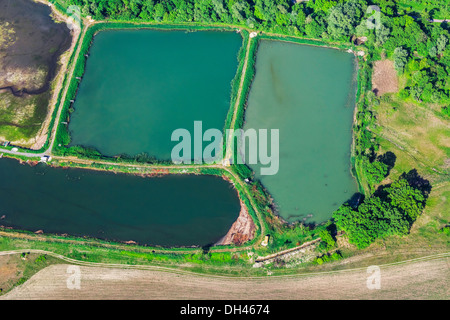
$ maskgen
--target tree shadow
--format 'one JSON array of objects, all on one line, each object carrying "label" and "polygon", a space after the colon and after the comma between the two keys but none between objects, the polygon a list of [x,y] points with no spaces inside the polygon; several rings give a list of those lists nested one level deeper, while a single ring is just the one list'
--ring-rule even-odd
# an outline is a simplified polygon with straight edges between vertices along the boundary
[{"label": "tree shadow", "polygon": [[345,202],[353,208],[354,208],[358,207],[364,200],[364,195],[361,193],[358,192],[354,193],[350,199]]},{"label": "tree shadow", "polygon": [[[413,169],[406,173],[404,172],[398,179],[404,178],[408,183],[410,187],[417,189],[421,192],[425,200],[427,199],[432,188],[430,182],[419,175],[416,169]],[[384,200],[387,200],[388,192],[385,190],[391,186],[391,184],[387,185],[383,185],[378,188],[373,194],[373,196],[379,197]]]},{"label": "tree shadow", "polygon": [[388,169],[387,175],[385,176],[389,175],[389,174],[391,170],[394,166],[396,161],[396,155],[392,152],[389,151],[384,154],[379,156],[377,160],[387,165]]},{"label": "tree shadow", "polygon": [[209,253],[211,248],[214,245],[212,244],[207,244],[203,246],[202,247],[203,254],[207,254]]},{"label": "tree shadow", "polygon": [[434,8],[430,10],[429,13],[429,17],[430,19],[434,19],[439,12],[440,11],[436,8]]},{"label": "tree shadow", "polygon": [[411,187],[415,188],[421,191],[425,198],[426,199],[427,199],[431,191],[432,187],[429,181],[425,179],[419,175],[416,169],[411,169],[408,173],[404,173],[400,176],[406,179]]},{"label": "tree shadow", "polygon": [[337,234],[337,227],[335,223],[332,223],[326,227],[326,229],[330,234],[335,242],[336,241],[338,240],[336,238]]}]

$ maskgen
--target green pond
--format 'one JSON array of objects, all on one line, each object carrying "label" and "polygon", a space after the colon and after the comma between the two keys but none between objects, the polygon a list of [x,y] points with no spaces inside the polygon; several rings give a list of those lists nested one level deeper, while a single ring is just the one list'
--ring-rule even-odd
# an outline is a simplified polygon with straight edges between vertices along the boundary
[{"label": "green pond", "polygon": [[135,155],[144,152],[160,160],[170,160],[172,148],[179,142],[171,142],[172,131],[182,127],[193,133],[194,121],[203,121],[203,131],[213,127],[222,131],[230,104],[231,81],[235,76],[238,64],[237,55],[242,44],[242,36],[235,32],[203,31],[197,32],[150,30],[110,30],[100,32],[95,36],[86,65],[86,71],[79,88],[69,126],[72,139],[71,145],[80,145],[97,148],[101,153],[111,156],[122,154]]},{"label": "green pond", "polygon": [[250,91],[244,129],[279,129],[279,170],[277,174],[260,176],[259,169],[263,165],[251,165],[258,177],[272,196],[281,217],[290,222],[298,220],[319,223],[329,219],[333,211],[350,198],[358,189],[355,181],[351,174],[351,156],[352,124],[356,90],[356,64],[354,56],[339,50],[275,41],[262,40],[258,49],[255,78]]},{"label": "green pond", "polygon": [[219,177],[206,175],[170,175],[154,178],[146,178],[125,174],[118,174],[78,169],[53,168],[42,164],[36,166],[22,165],[15,160],[3,158],[0,163],[0,225],[31,231],[42,230],[46,233],[66,233],[72,236],[86,236],[109,240],[124,241],[134,240],[140,244],[170,246],[206,245],[215,243],[225,235],[239,214],[240,204],[237,193],[231,184]]}]

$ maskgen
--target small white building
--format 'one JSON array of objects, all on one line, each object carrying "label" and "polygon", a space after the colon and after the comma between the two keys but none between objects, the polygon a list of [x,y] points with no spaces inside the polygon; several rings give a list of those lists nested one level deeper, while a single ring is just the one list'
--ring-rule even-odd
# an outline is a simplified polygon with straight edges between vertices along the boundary
[{"label": "small white building", "polygon": [[43,155],[40,159],[40,162],[47,163],[45,162],[51,161],[51,156],[44,155],[44,157]]}]

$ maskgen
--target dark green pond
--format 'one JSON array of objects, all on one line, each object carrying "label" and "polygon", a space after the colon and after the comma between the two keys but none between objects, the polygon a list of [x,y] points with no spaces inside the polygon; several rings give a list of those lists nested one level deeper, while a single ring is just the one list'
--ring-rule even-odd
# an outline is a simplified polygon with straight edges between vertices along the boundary
[{"label": "dark green pond", "polygon": [[178,143],[170,141],[174,129],[183,128],[193,132],[194,121],[203,121],[203,130],[214,128],[222,130],[224,126],[226,115],[230,107],[231,82],[237,71],[237,54],[242,44],[242,37],[234,32],[220,32],[204,31],[200,32],[141,30],[115,30],[101,32],[95,36],[86,68],[74,105],[75,111],[72,115],[69,127],[72,139],[71,145],[82,145],[96,148],[104,154],[109,156],[121,154],[135,155],[144,152],[159,159],[167,160],[171,159],[171,150]]},{"label": "dark green pond", "polygon": [[[352,133],[352,123],[356,90],[356,66],[354,56],[338,50],[274,41],[262,41],[257,53],[255,78],[252,84],[247,107],[245,129],[279,129],[279,172],[274,175],[258,176],[273,197],[280,215],[287,221],[305,220],[309,222],[323,222],[330,218],[333,212],[357,191],[357,185],[351,174],[351,164],[350,160]],[[258,174],[261,165],[252,165]]]},{"label": "dark green pond", "polygon": [[0,220],[0,225],[9,226],[19,229],[33,231],[42,230],[47,233],[65,233],[75,236],[88,236],[102,239],[122,241],[132,240],[142,244],[173,246],[205,245],[214,243],[224,236],[239,215],[240,205],[237,193],[230,183],[217,176],[169,175],[157,178],[144,178],[136,176],[76,169],[52,168],[42,164],[36,166],[22,165],[13,159],[0,159],[0,216],[6,215],[4,219]]}]

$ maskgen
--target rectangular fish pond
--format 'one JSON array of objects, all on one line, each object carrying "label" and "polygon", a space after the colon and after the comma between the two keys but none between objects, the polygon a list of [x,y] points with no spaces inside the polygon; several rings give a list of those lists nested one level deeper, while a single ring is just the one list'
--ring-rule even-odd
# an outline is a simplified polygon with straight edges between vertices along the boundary
[{"label": "rectangular fish pond", "polygon": [[213,244],[220,240],[228,231],[238,216],[241,208],[237,192],[230,183],[218,176],[202,175],[166,175],[161,177],[147,178],[126,174],[119,174],[81,169],[72,169],[55,168],[42,164],[34,166],[20,164],[15,160],[4,158],[0,161],[0,225],[31,231],[42,230],[46,233],[68,234],[72,236],[87,236],[102,239],[118,241],[134,241],[143,245],[184,246]]},{"label": "rectangular fish pond", "polygon": [[259,179],[273,198],[279,214],[287,222],[300,221],[319,223],[328,220],[336,209],[358,191],[356,182],[351,173],[351,157],[352,125],[356,91],[356,63],[354,55],[338,50],[278,41],[262,40],[258,48],[255,69],[255,77],[250,90],[246,112],[244,129],[279,129],[279,172],[274,175],[259,175],[261,165],[252,165]]},{"label": "rectangular fish pond", "polygon": [[129,29],[102,30],[94,36],[87,60],[85,71],[76,96],[68,127],[71,138],[70,146],[78,145],[95,148],[104,155],[111,156],[126,154],[130,156],[145,153],[159,160],[171,160],[171,149],[178,143],[171,141],[172,131],[181,128],[193,132],[194,121],[203,121],[203,131],[212,128],[223,130],[227,114],[230,108],[231,83],[236,74],[238,62],[237,56],[242,44],[242,36],[236,32],[208,31],[189,32],[180,30]]}]

